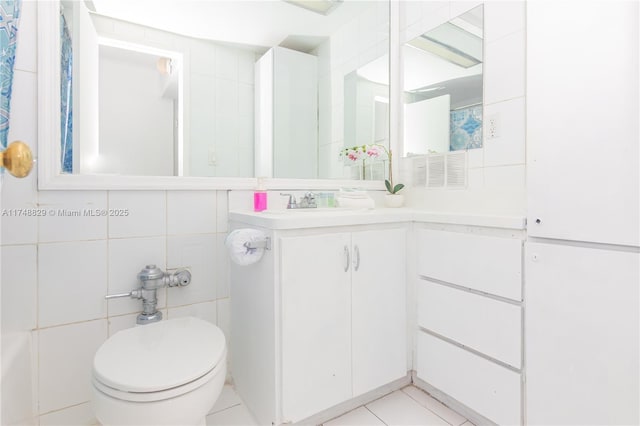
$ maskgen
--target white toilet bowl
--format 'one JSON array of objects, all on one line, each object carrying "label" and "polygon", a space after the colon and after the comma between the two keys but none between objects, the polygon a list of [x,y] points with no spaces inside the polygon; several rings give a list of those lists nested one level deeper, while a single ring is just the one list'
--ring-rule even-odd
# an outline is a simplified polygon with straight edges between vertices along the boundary
[{"label": "white toilet bowl", "polygon": [[94,358],[93,379],[93,401],[96,417],[103,426],[148,426],[171,425],[192,426],[205,424],[205,418],[217,399],[222,389],[226,374],[226,344],[224,336],[220,329],[205,321],[189,317],[158,322],[121,331],[109,338],[98,350]]}]

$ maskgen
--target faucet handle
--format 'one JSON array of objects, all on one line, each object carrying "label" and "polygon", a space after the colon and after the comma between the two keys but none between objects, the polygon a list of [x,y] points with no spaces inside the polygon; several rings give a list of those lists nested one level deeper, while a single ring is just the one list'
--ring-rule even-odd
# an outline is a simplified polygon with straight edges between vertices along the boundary
[{"label": "faucet handle", "polygon": [[304,204],[309,208],[313,208],[317,207],[316,200],[316,194],[312,192],[307,192],[304,197],[303,200],[304,200]]},{"label": "faucet handle", "polygon": [[287,209],[294,209],[297,207],[297,203],[294,195],[289,193],[280,193],[281,196],[288,196],[289,198],[287,206]]}]

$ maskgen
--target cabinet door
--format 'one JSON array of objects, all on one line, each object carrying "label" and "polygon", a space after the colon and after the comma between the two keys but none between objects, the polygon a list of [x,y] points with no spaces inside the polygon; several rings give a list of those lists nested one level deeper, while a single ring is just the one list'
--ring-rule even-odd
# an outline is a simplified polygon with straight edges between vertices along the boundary
[{"label": "cabinet door", "polygon": [[[572,2],[533,2],[527,2],[527,114],[528,232],[531,236],[638,246],[640,242],[640,209],[639,94],[638,63],[639,59],[638,2],[580,2],[578,20],[576,4]],[[606,31],[594,31],[594,22]]]},{"label": "cabinet door", "polygon": [[351,241],[348,233],[280,238],[280,262],[282,313],[282,408],[285,421],[296,422],[339,403],[351,398],[351,288],[350,281],[351,269],[345,250],[350,251]]},{"label": "cabinet door", "polygon": [[527,270],[525,322],[527,424],[535,425],[586,424],[638,424],[639,377],[639,306],[640,254],[636,253],[551,244],[527,243],[525,266]]},{"label": "cabinet door", "polygon": [[406,343],[406,289],[405,266],[405,229],[388,229],[353,233],[352,312],[353,389],[354,395],[359,395],[405,376],[407,372]]}]

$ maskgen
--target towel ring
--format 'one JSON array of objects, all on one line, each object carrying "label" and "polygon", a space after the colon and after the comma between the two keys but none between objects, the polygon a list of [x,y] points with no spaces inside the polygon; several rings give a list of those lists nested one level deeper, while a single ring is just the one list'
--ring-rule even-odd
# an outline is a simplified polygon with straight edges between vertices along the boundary
[{"label": "towel ring", "polygon": [[0,152],[0,166],[5,168],[14,176],[20,178],[26,177],[30,172],[33,165],[33,158],[31,150],[28,145],[20,141],[14,141],[8,146],[4,152]]}]

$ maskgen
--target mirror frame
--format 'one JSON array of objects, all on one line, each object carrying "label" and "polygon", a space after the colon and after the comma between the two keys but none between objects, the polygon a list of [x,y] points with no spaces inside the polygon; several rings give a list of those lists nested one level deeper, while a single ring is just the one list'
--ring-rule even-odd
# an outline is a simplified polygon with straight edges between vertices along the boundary
[{"label": "mirror frame", "polygon": [[[59,0],[39,1],[37,5],[38,79],[38,154],[37,158],[39,190],[241,190],[256,189],[258,178],[222,177],[160,176],[92,175],[82,175],[62,174],[60,160],[60,63]],[[397,32],[399,17],[399,8],[395,1],[390,1],[389,29],[390,55],[390,132],[389,137],[391,148],[397,153],[398,127],[400,120],[398,116],[400,95],[398,91],[399,63],[399,38]],[[385,190],[384,181],[374,181],[338,179],[287,179],[270,177],[262,179],[265,189],[335,189],[343,187],[355,187],[371,190]],[[395,157],[393,163],[394,170],[398,170],[398,161]]]}]

